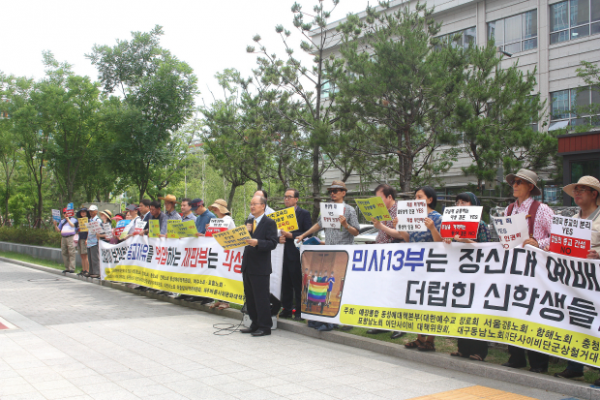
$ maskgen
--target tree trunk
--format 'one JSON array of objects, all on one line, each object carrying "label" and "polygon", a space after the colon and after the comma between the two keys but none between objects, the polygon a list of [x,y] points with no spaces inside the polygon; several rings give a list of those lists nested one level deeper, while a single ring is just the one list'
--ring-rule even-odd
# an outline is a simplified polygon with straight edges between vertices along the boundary
[{"label": "tree trunk", "polygon": [[232,204],[237,187],[237,185],[233,184],[231,184],[231,187],[229,193],[227,202],[228,208],[231,212]]}]

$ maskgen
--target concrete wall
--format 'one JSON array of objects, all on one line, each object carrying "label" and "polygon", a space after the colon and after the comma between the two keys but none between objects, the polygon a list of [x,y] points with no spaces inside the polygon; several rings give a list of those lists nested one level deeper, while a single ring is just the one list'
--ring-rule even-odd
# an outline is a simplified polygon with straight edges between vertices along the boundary
[{"label": "concrete wall", "polygon": [[[18,244],[0,241],[0,251],[9,251],[28,255],[39,259],[57,262],[62,264],[63,260],[61,250],[56,248]],[[77,266],[81,267],[81,259],[78,253],[76,257],[76,262]]]}]

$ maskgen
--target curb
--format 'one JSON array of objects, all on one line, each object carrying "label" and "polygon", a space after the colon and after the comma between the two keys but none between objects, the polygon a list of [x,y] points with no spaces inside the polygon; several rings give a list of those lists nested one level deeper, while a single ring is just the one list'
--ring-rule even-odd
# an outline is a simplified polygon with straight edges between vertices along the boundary
[{"label": "curb", "polygon": [[[277,328],[306,336],[399,358],[428,365],[456,371],[542,390],[573,396],[587,400],[600,400],[600,388],[589,384],[538,374],[523,370],[517,370],[497,365],[468,360],[437,353],[425,353],[407,349],[399,345],[337,331],[322,332],[311,328],[302,323],[289,320],[279,319]],[[64,277],[88,282],[178,305],[234,319],[242,320],[242,313],[236,309],[227,309],[223,310],[213,309],[199,303],[189,302],[150,292],[143,292],[127,287],[126,284],[103,281],[71,274]],[[0,261],[8,262],[30,268],[62,276],[62,271],[52,268],[8,258],[0,257]]]}]

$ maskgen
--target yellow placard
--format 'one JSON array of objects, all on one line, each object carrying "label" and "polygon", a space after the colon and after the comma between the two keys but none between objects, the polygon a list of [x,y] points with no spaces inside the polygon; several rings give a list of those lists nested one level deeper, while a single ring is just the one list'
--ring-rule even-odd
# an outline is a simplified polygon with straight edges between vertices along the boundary
[{"label": "yellow placard", "polygon": [[225,249],[229,250],[245,246],[247,245],[246,240],[251,238],[245,224],[234,229],[218,233],[213,234],[213,238],[215,238],[220,245]]},{"label": "yellow placard", "polygon": [[88,219],[87,217],[85,218],[78,218],[79,226],[79,231],[82,232],[88,232],[87,223],[88,223]]},{"label": "yellow placard", "polygon": [[277,228],[284,231],[291,232],[299,229],[298,223],[296,218],[295,209],[294,207],[290,207],[285,209],[277,211],[267,215],[270,218],[274,220],[277,224]]},{"label": "yellow placard", "polygon": [[128,234],[129,229],[129,225],[128,225],[126,226],[125,226],[121,233],[119,237],[119,240],[125,240]]},{"label": "yellow placard", "polygon": [[158,238],[160,235],[160,229],[159,220],[150,220],[148,221],[149,225],[149,237],[154,238]]},{"label": "yellow placard", "polygon": [[187,220],[189,221],[183,221],[181,225],[179,227],[179,236],[180,238],[187,237],[195,237],[197,230],[195,223],[195,221]]},{"label": "yellow placard", "polygon": [[168,220],[167,223],[167,238],[178,239],[180,236],[180,232],[183,226],[183,225],[182,221],[176,220]]},{"label": "yellow placard", "polygon": [[367,199],[356,199],[356,203],[365,217],[369,223],[374,218],[380,221],[391,221],[392,219],[388,210],[383,201],[380,197],[375,197]]}]

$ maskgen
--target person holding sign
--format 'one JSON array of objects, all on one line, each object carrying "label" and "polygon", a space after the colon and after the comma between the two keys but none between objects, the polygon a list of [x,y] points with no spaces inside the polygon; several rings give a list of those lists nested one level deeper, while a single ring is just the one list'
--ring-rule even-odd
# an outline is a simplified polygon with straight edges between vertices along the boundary
[{"label": "person holding sign", "polygon": [[279,316],[283,318],[289,318],[293,316],[292,309],[296,311],[294,318],[300,319],[302,300],[302,278],[300,254],[299,250],[294,243],[294,239],[308,230],[312,226],[310,214],[307,210],[300,208],[297,204],[299,200],[299,194],[298,190],[289,188],[284,194],[284,204],[286,208],[294,207],[298,229],[291,232],[282,230],[279,238],[279,242],[284,244],[284,257],[282,276],[281,301],[283,308]]},{"label": "person holding sign", "polygon": [[[96,235],[99,239],[107,243],[109,243],[112,238],[112,227],[111,221],[112,217],[112,213],[111,211],[106,209],[107,210],[102,211],[99,213],[102,224],[103,230],[104,233]],[[108,233],[106,229],[103,229],[108,226],[109,226],[111,227],[110,231],[110,235],[106,234]]]},{"label": "person holding sign", "polygon": [[131,204],[126,207],[127,213],[127,219],[132,221],[127,225],[127,227],[123,230],[127,232],[124,237],[120,242],[126,240],[134,235],[136,231],[136,225],[139,221],[143,221],[139,215],[138,206],[135,204]]},{"label": "person holding sign", "polygon": [[[149,220],[158,220],[159,223],[160,235],[159,237],[166,237],[167,233],[167,218],[166,214],[161,211],[161,205],[160,201],[153,201],[150,206],[150,212],[152,216]],[[148,234],[147,230],[144,234]]]},{"label": "person holding sign", "polygon": [[183,198],[181,201],[181,207],[182,220],[183,222],[187,221],[191,221],[195,222],[196,218],[192,211],[191,200],[188,198]]},{"label": "person holding sign", "polygon": [[[341,229],[325,228],[325,245],[339,245],[354,244],[354,237],[359,234],[359,222],[354,208],[344,204],[344,198],[347,192],[346,184],[341,181],[333,181],[331,185],[327,190],[333,203],[341,204],[343,208],[343,214],[339,216],[339,221],[341,225]],[[324,224],[320,218],[319,221],[304,233],[296,237],[296,242],[300,242],[305,238],[310,236],[322,229]]]},{"label": "person holding sign", "polygon": [[[231,230],[236,228],[235,223],[231,216],[231,212],[227,209],[228,205],[224,199],[216,199],[209,209],[216,217],[223,220],[224,224],[227,228],[226,230]],[[229,302],[216,301],[210,305],[210,308],[218,307],[220,309],[225,309],[230,307]],[[205,229],[208,228],[208,224],[206,224]]]},{"label": "person holding sign", "polygon": [[182,220],[181,216],[175,209],[175,205],[177,204],[176,197],[173,195],[169,194],[163,198],[159,196],[159,200],[164,200],[165,211],[164,215],[165,214],[167,218],[167,220],[176,220],[180,221]]},{"label": "person holding sign", "polygon": [[[510,174],[505,177],[506,182],[513,187],[513,195],[517,200],[505,209],[504,215],[507,216],[525,213],[529,215],[528,222],[529,232],[530,238],[524,241],[523,246],[529,245],[543,249],[547,247],[550,243],[550,239],[553,211],[546,205],[534,199],[533,196],[541,195],[541,191],[537,186],[538,176],[535,172],[525,169],[521,169],[515,174]],[[538,373],[545,372],[548,370],[549,355],[528,350],[527,353],[529,357],[530,371]],[[507,363],[501,365],[512,368],[522,368],[526,366],[525,350],[521,348],[509,345],[508,349],[510,357]]]},{"label": "person holding sign", "polygon": [[[592,176],[582,176],[577,183],[565,186],[563,190],[574,199],[575,204],[580,207],[579,212],[572,217],[591,221],[592,225],[591,247],[586,258],[595,259],[599,258],[600,246],[600,181]],[[555,377],[566,378],[575,378],[583,376],[584,365],[573,361],[568,360],[566,370],[554,374]],[[600,378],[593,383],[597,386],[600,386]]]},{"label": "person holding sign", "polygon": [[[77,245],[77,249],[80,255],[82,266],[82,270],[79,275],[82,276],[86,276],[89,272],[89,265],[87,255],[87,241],[88,233],[87,228],[80,223],[79,226],[79,240]],[[82,207],[75,215],[79,222],[80,219],[84,221],[89,219],[90,216],[86,207]]]},{"label": "person holding sign", "polygon": [[64,219],[58,224],[54,219],[53,222],[55,230],[61,234],[61,250],[65,268],[63,274],[75,272],[76,264],[76,249],[74,240],[77,233],[78,223],[77,219],[73,217],[67,217],[67,208],[63,208]]},{"label": "person holding sign", "polygon": [[[98,240],[98,236],[92,232],[88,232],[87,245],[87,252],[90,272],[89,277],[96,278],[100,278],[100,261]],[[89,208],[89,212],[91,217],[90,222],[100,221],[97,215],[98,213],[98,207],[95,205],[91,205]]]},{"label": "person holding sign", "polygon": [[270,335],[272,326],[270,296],[270,276],[272,272],[271,257],[271,251],[277,247],[278,241],[276,223],[265,215],[266,199],[261,196],[256,196],[251,199],[250,207],[253,218],[253,228],[250,239],[246,239],[247,245],[244,249],[242,264],[241,268],[243,280],[244,291],[248,313],[252,322],[249,328],[241,330],[241,333],[250,333],[254,336],[261,336]]},{"label": "person holding sign", "polygon": [[196,237],[204,236],[206,232],[206,227],[210,222],[210,220],[217,217],[210,211],[206,208],[203,200],[198,198],[191,201],[191,209],[195,212],[196,216],[195,224],[197,229]]}]

